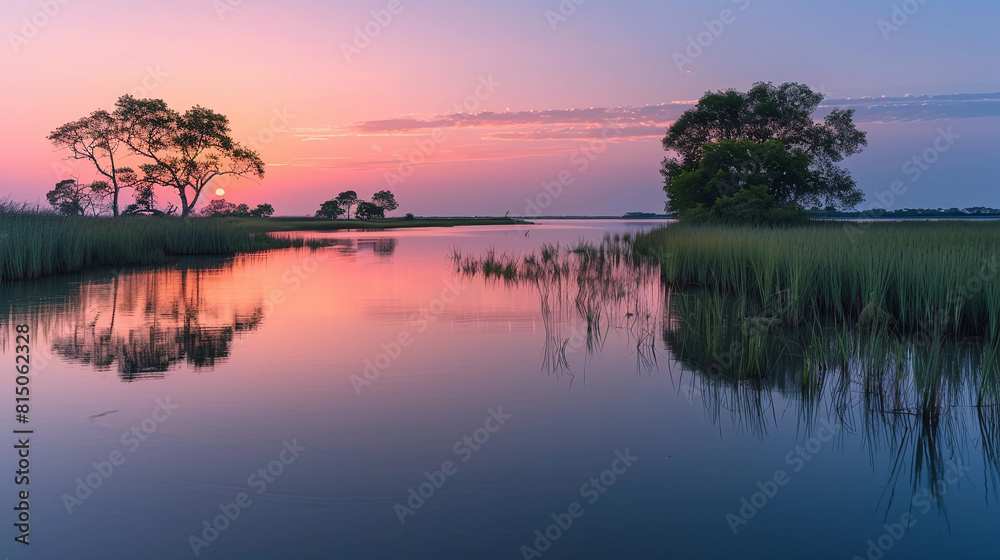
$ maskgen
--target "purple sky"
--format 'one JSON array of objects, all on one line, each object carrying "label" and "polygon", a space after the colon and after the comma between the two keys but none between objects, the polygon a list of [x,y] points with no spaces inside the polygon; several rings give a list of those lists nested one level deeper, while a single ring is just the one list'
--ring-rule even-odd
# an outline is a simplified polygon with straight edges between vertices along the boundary
[{"label": "purple sky", "polygon": [[857,122],[869,133],[870,148],[846,162],[873,205],[896,179],[904,181],[907,189],[889,207],[1000,206],[1000,95],[1000,53],[1000,4],[993,2],[890,1],[794,2],[790,0],[644,1],[351,1],[176,0],[169,3],[60,0],[7,0],[0,5],[0,27],[8,43],[0,51],[0,189],[21,200],[41,200],[55,182],[72,174],[89,179],[87,167],[65,164],[44,138],[52,128],[100,108],[110,108],[123,92],[162,98],[177,110],[200,104],[229,115],[236,138],[260,150],[269,167],[264,181],[217,184],[231,202],[271,202],[282,215],[308,214],[341,190],[354,189],[363,197],[387,187],[396,192],[402,211],[423,215],[522,214],[534,203],[545,203],[545,214],[619,214],[629,211],[662,211],[664,200],[658,169],[663,154],[658,141],[672,119],[707,90],[749,88],[755,81],[799,81],[826,93],[832,103],[858,108]]}]

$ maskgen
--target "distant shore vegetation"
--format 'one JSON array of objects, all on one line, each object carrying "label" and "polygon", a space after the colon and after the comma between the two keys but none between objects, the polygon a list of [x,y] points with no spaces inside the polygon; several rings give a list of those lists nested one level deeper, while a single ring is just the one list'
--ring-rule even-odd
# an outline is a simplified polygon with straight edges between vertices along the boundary
[{"label": "distant shore vegetation", "polygon": [[527,223],[509,218],[414,218],[388,219],[369,221],[269,217],[268,204],[252,209],[227,203],[214,205],[217,212],[212,217],[146,216],[122,215],[118,217],[73,214],[65,215],[27,204],[0,200],[0,282],[28,280],[55,274],[76,272],[100,266],[137,266],[167,263],[175,257],[186,255],[227,255],[296,247],[320,248],[325,240],[270,235],[273,232],[318,231],[485,225],[511,225]]}]

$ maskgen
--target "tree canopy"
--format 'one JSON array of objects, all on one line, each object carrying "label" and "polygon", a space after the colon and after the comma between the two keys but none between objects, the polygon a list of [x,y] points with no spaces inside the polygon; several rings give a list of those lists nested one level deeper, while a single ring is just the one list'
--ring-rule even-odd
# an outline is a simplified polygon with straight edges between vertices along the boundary
[{"label": "tree canopy", "polygon": [[[118,196],[121,188],[135,187],[136,204],[129,206],[129,213],[158,213],[151,190],[157,186],[167,187],[179,195],[181,215],[187,216],[193,211],[205,187],[215,178],[224,176],[263,177],[264,163],[256,152],[242,146],[231,137],[228,117],[198,105],[182,113],[172,110],[162,99],[139,99],[127,94],[117,100],[114,111],[97,110],[88,116],[58,127],[48,137],[55,145],[70,150],[70,158],[89,160],[109,184],[112,213],[118,215]],[[144,161],[134,168],[121,166],[120,160],[126,157],[136,157]]]},{"label": "tree canopy", "polygon": [[393,194],[387,190],[382,190],[374,194],[372,198],[372,203],[381,208],[385,212],[389,212],[398,208],[398,204]]},{"label": "tree canopy", "polygon": [[356,218],[360,220],[365,220],[380,219],[384,218],[384,209],[373,202],[362,201],[358,203],[356,214]]},{"label": "tree canopy", "polygon": [[47,200],[56,212],[64,215],[97,216],[106,210],[110,204],[109,199],[111,195],[112,187],[105,181],[97,181],[87,184],[81,183],[74,179],[66,179],[56,184],[55,188],[46,194]]},{"label": "tree canopy", "polygon": [[264,163],[255,151],[245,148],[231,138],[228,117],[198,105],[181,114],[168,108],[162,99],[137,99],[130,95],[125,95],[118,99],[114,115],[121,123],[123,141],[135,152],[152,161],[139,166],[148,182],[173,189],[181,199],[181,214],[186,217],[193,211],[202,192],[211,180],[225,175],[263,177]]},{"label": "tree canopy", "polygon": [[220,198],[211,201],[202,209],[201,214],[207,217],[222,217],[226,216],[247,217],[270,217],[274,212],[272,205],[266,203],[260,204],[252,209],[246,204],[234,204]]},{"label": "tree canopy", "polygon": [[120,166],[120,160],[125,154],[121,153],[123,145],[119,120],[105,110],[97,110],[90,115],[63,125],[50,133],[48,139],[57,147],[70,150],[70,159],[79,159],[91,161],[98,173],[107,179],[110,210],[115,216],[119,215],[119,195],[122,188],[134,186],[137,180],[133,168]]},{"label": "tree canopy", "polygon": [[812,116],[824,97],[802,84],[788,83],[777,86],[767,83],[757,83],[746,93],[730,90],[706,93],[694,108],[687,111],[669,128],[662,145],[670,154],[663,160],[661,172],[665,180],[664,188],[668,196],[667,209],[688,217],[720,218],[726,213],[733,219],[747,214],[737,206],[746,205],[766,214],[773,211],[776,217],[787,218],[805,206],[853,207],[863,200],[863,195],[848,172],[835,164],[849,156],[860,152],[867,143],[865,132],[858,130],[852,121],[853,111],[834,108],[818,123]]},{"label": "tree canopy", "polygon": [[358,203],[358,197],[356,192],[352,190],[350,190],[339,193],[335,200],[339,205],[346,209],[347,219],[350,219],[350,208]]},{"label": "tree canopy", "polygon": [[387,190],[378,191],[372,197],[371,202],[360,200],[356,192],[352,190],[342,192],[335,198],[322,203],[319,210],[314,215],[319,218],[335,219],[346,213],[350,220],[350,207],[356,204],[355,218],[361,220],[384,219],[385,213],[397,209],[399,205],[393,193]]},{"label": "tree canopy", "polygon": [[339,197],[338,198],[329,200],[321,204],[320,209],[316,211],[315,218],[335,219],[344,214],[345,210],[340,206]]}]

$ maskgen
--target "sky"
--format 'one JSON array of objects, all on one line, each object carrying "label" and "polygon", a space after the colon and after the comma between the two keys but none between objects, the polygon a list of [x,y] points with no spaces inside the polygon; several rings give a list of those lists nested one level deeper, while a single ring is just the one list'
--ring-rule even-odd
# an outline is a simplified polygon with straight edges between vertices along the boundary
[{"label": "sky", "polygon": [[[156,1],[66,0],[3,0],[0,9],[0,197],[40,202],[57,181],[73,176],[92,180],[94,172],[80,162],[69,161],[45,139],[51,130],[100,108],[111,109],[122,94],[163,99],[176,110],[202,105],[229,116],[234,139],[259,151],[267,166],[263,180],[222,181],[204,192],[202,204],[220,196],[235,203],[271,203],[279,215],[308,215],[342,190],[355,190],[363,200],[388,187],[400,202],[399,215],[619,215],[630,211],[661,212],[665,201],[659,169],[664,154],[660,142],[670,122],[708,90],[748,89],[754,82],[802,82],[828,96],[818,116],[834,105],[855,108],[857,125],[868,132],[869,148],[844,162],[869,198],[859,208],[1000,206],[1000,4],[994,0],[843,0],[835,3],[776,0],[641,1],[637,0],[342,0],[188,0]],[[177,201],[174,194],[162,190],[161,202]]]}]

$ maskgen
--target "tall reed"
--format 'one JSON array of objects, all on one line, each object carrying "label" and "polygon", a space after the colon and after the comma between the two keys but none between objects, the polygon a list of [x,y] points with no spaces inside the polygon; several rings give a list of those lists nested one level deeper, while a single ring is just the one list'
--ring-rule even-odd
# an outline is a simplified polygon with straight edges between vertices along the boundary
[{"label": "tall reed", "polygon": [[819,317],[831,317],[872,326],[886,326],[908,332],[986,334],[993,338],[1000,336],[1000,222],[920,222],[864,224],[822,223],[790,228],[770,228],[674,225],[639,235],[634,245],[637,256],[660,263],[664,279],[674,286],[696,286],[752,297],[780,311],[784,320],[803,322]]},{"label": "tall reed", "polygon": [[136,217],[103,218],[58,216],[0,202],[0,282],[32,279],[53,274],[78,271],[95,266],[158,264],[175,255],[230,254],[301,245],[301,240],[274,238],[259,228],[232,220],[216,218]]}]

